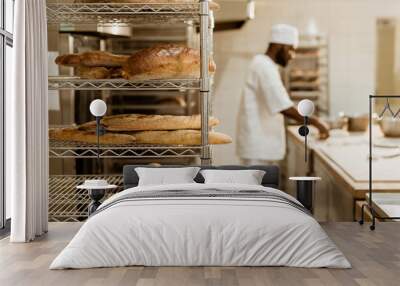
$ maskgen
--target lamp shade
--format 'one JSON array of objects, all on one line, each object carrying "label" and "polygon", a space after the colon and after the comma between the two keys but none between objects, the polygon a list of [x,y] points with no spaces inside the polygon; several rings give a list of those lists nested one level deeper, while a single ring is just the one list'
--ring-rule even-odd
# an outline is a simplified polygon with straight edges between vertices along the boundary
[{"label": "lamp shade", "polygon": [[302,116],[307,117],[311,116],[314,112],[314,104],[312,101],[308,99],[303,99],[305,100],[301,100],[298,105],[298,111]]},{"label": "lamp shade", "polygon": [[93,100],[90,105],[90,111],[93,116],[98,117],[104,116],[107,110],[107,106],[105,102],[103,100],[97,99],[95,100]]}]

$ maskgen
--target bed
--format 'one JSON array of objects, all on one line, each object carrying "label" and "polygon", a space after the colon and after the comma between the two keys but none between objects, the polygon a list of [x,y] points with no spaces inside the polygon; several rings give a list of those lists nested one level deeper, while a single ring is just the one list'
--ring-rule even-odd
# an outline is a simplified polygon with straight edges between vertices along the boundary
[{"label": "bed", "polygon": [[73,239],[50,265],[50,269],[109,267],[141,265],[148,266],[273,266],[351,268],[350,263],[305,208],[294,198],[279,190],[279,169],[275,166],[240,166],[200,167],[201,169],[236,170],[264,170],[260,185],[254,185],[231,183],[205,183],[202,175],[198,172],[193,183],[140,186],[137,171],[140,166],[130,165],[123,168],[125,190],[106,200],[92,216],[87,220]]}]

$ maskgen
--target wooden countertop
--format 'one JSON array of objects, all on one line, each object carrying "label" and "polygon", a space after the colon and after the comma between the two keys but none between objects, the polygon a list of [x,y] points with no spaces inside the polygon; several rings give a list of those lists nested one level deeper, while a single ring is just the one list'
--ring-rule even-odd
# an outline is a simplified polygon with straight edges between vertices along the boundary
[{"label": "wooden countertop", "polygon": [[[368,133],[352,133],[342,130],[332,130],[330,138],[324,141],[317,139],[318,132],[314,129],[310,127],[309,146],[312,155],[323,161],[332,173],[332,175],[343,181],[348,185],[356,198],[364,198],[364,194],[368,189],[368,178],[369,174],[368,167],[368,145]],[[391,139],[383,137],[378,127],[374,127],[373,132],[373,142],[375,145],[373,151],[373,187],[374,191],[383,192],[400,192],[400,156],[390,158],[391,155],[400,154],[400,148],[384,148],[381,146],[391,147],[400,146],[400,139]],[[304,138],[299,135],[297,126],[288,126],[288,135],[300,144],[304,144]]]}]

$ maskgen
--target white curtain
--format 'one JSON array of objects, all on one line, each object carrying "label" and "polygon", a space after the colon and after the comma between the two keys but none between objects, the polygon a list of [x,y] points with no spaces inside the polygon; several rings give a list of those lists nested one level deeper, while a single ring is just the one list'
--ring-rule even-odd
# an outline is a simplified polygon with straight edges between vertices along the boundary
[{"label": "white curtain", "polygon": [[16,0],[15,4],[14,33],[14,58],[15,62],[13,76],[13,94],[6,99],[6,187],[11,189],[11,234],[10,241],[15,242],[27,242],[32,240],[46,232],[48,227],[48,121],[47,98],[47,78],[48,74],[47,53],[47,33],[45,0]]}]

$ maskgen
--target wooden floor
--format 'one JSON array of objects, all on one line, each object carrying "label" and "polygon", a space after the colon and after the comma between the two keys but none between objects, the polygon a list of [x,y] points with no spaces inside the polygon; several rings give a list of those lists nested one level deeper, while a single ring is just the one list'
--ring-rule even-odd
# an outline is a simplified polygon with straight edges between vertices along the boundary
[{"label": "wooden floor", "polygon": [[244,286],[279,285],[382,285],[386,286],[395,285],[400,285],[400,223],[378,223],[376,232],[371,232],[366,225],[361,227],[356,223],[335,223],[322,225],[350,261],[354,268],[348,270],[332,269],[310,269],[279,267],[134,267],[80,270],[48,270],[48,266],[54,258],[58,254],[80,227],[80,223],[51,223],[49,234],[30,244],[10,244],[7,238],[0,241],[0,285],[5,286],[30,285],[28,286],[45,285],[59,286],[66,285],[70,286],[107,285],[138,285],[143,286],[164,285],[168,286],[191,285],[222,285],[231,286],[240,285]]}]

